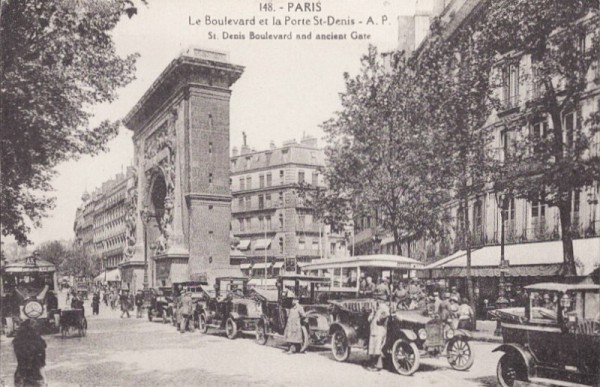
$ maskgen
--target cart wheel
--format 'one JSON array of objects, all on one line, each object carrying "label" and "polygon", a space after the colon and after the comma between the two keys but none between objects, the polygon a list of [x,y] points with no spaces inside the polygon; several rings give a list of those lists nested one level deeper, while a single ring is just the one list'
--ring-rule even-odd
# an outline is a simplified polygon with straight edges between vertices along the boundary
[{"label": "cart wheel", "polygon": [[226,322],[226,333],[228,338],[231,339],[235,339],[237,335],[238,331],[237,325],[235,321],[231,318],[227,318],[229,319]]},{"label": "cart wheel", "polygon": [[302,353],[306,351],[310,345],[310,336],[308,330],[305,326],[302,326],[302,344],[300,347],[299,352]]},{"label": "cart wheel", "polygon": [[500,386],[505,387],[513,387],[517,381],[528,381],[527,370],[525,365],[519,357],[509,353],[505,353],[500,359],[497,366],[497,378]]},{"label": "cart wheel", "polygon": [[255,336],[256,338],[256,342],[260,345],[265,345],[268,341],[268,336],[266,330],[267,330],[266,325],[264,322],[258,322],[256,326],[256,332]]},{"label": "cart wheel", "polygon": [[392,359],[395,370],[400,374],[408,377],[418,370],[420,363],[420,354],[418,348],[413,342],[409,342],[403,339],[397,339],[392,348]]},{"label": "cart wheel", "polygon": [[331,340],[331,345],[332,353],[335,359],[340,362],[345,362],[349,357],[351,349],[346,335],[342,329],[337,329],[333,334]]},{"label": "cart wheel", "polygon": [[447,354],[447,359],[452,368],[460,371],[464,371],[470,369],[474,362],[474,357],[469,344],[467,341],[461,338],[457,338],[448,343]]},{"label": "cart wheel", "polygon": [[199,324],[198,322],[200,332],[203,333],[203,334],[208,332],[208,328],[206,316],[204,313],[201,313],[199,317]]}]

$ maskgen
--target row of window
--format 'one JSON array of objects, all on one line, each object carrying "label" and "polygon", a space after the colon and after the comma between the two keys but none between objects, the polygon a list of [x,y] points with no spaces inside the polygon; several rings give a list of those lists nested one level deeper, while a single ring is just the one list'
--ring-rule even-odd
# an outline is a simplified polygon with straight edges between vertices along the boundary
[{"label": "row of window", "polygon": [[[258,188],[273,187],[273,177],[271,172],[267,172],[266,174],[258,174]],[[239,190],[249,190],[253,189],[252,176],[243,176],[239,178]],[[305,171],[299,171],[298,174],[297,183],[300,184],[305,183],[306,181]],[[312,172],[312,178],[311,183],[314,187],[318,185],[319,173],[315,171],[316,172]],[[279,185],[283,185],[285,182],[285,174],[284,170],[279,170]]]}]

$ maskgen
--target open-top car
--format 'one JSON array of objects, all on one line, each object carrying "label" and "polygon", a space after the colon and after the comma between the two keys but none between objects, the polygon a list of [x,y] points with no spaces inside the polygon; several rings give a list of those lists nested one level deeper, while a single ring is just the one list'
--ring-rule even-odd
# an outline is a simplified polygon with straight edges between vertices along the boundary
[{"label": "open-top car", "polygon": [[500,309],[489,313],[501,322],[503,340],[503,344],[494,350],[504,352],[497,365],[497,376],[499,384],[503,386],[515,386],[523,382],[542,384],[600,385],[600,286],[596,284],[575,284],[541,283],[525,287],[530,302],[524,307]]},{"label": "open-top car", "polygon": [[287,320],[288,309],[292,306],[292,297],[297,297],[305,312],[306,316],[302,324],[303,341],[300,351],[304,351],[311,345],[323,345],[328,341],[330,320],[328,304],[319,304],[317,298],[319,288],[329,286],[329,278],[303,275],[283,275],[277,278],[277,291],[270,290],[254,289],[258,296],[264,303],[264,313],[257,325],[256,334],[256,341],[262,345],[266,344],[269,337],[278,338],[283,338]]},{"label": "open-top car", "polygon": [[[430,317],[419,311],[397,311],[388,316],[386,342],[382,351],[391,357],[394,369],[401,375],[411,375],[419,369],[421,356],[431,356],[436,357],[446,354],[449,363],[455,370],[468,370],[473,365],[473,354],[468,342],[470,334],[464,330],[454,329],[434,315]],[[376,306],[376,299],[352,299],[350,300],[330,301],[334,308],[332,312],[334,321],[330,327],[331,339],[331,348],[334,358],[339,361],[346,361],[350,354],[351,348],[367,349],[370,332],[369,316]]]},{"label": "open-top car", "polygon": [[244,277],[219,277],[215,279],[215,290],[213,294],[207,293],[209,295],[205,305],[199,304],[198,316],[199,328],[202,333],[207,333],[209,328],[224,330],[228,338],[232,339],[236,338],[239,333],[250,334],[254,335],[256,330],[256,324],[262,316],[262,301],[248,292],[247,288],[248,278]]},{"label": "open-top car", "polygon": [[162,322],[166,324],[169,320],[173,318],[173,301],[172,290],[169,286],[156,289],[150,289],[150,295],[151,293],[149,304],[147,309],[148,313],[148,318],[150,322],[155,318],[161,318]]}]

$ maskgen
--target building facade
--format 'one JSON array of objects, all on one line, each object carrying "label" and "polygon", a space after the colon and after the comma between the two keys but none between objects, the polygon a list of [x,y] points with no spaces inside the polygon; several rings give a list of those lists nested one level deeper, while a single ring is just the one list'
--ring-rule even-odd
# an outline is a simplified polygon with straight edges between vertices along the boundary
[{"label": "building facade", "polygon": [[347,254],[346,243],[344,237],[330,232],[329,228],[315,218],[314,212],[299,193],[299,187],[323,187],[325,183],[320,170],[324,165],[325,157],[323,149],[319,148],[315,138],[305,137],[300,142],[292,141],[285,142],[280,148],[271,143],[270,149],[262,151],[251,150],[245,143],[238,152],[237,148],[232,149],[231,165],[232,215],[231,228],[235,241],[235,247],[246,256],[240,266],[245,273],[257,277],[273,277],[284,271],[296,272],[299,266],[314,259],[342,256]]}]

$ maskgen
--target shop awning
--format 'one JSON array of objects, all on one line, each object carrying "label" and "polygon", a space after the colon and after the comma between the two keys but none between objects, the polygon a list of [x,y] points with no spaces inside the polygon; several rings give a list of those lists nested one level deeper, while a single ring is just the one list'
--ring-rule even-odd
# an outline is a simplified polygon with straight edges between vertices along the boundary
[{"label": "shop awning", "polygon": [[121,280],[120,271],[120,269],[116,268],[117,269],[110,270],[106,272],[106,276],[104,272],[103,272],[96,277],[95,277],[94,281],[97,282],[117,282]]},{"label": "shop awning", "polygon": [[268,262],[266,263],[257,263],[253,265],[253,270],[256,269],[261,269],[270,268],[272,264],[273,263]]},{"label": "shop awning", "polygon": [[273,267],[274,268],[280,269],[284,266],[284,262],[276,262]]},{"label": "shop awning", "polygon": [[272,240],[270,239],[259,239],[255,242],[254,249],[255,250],[264,250],[269,248]]},{"label": "shop awning", "polygon": [[250,246],[251,241],[249,240],[241,240],[239,244],[237,245],[237,249],[240,250],[248,250]]},{"label": "shop awning", "polygon": [[240,269],[246,270],[251,268],[252,266],[253,265],[249,263],[245,263],[240,265]]},{"label": "shop awning", "polygon": [[[503,270],[506,276],[553,276],[561,274],[563,265],[562,241],[550,241],[548,242],[524,243],[519,244],[505,245],[505,258],[510,264]],[[459,251],[451,255],[427,266],[419,273],[421,278],[443,278],[466,277],[466,251]],[[600,266],[600,238],[574,239],[573,244],[578,276],[587,276],[596,268]],[[471,251],[471,267],[472,275],[476,277],[493,277],[500,276],[500,246],[488,246]]]}]

